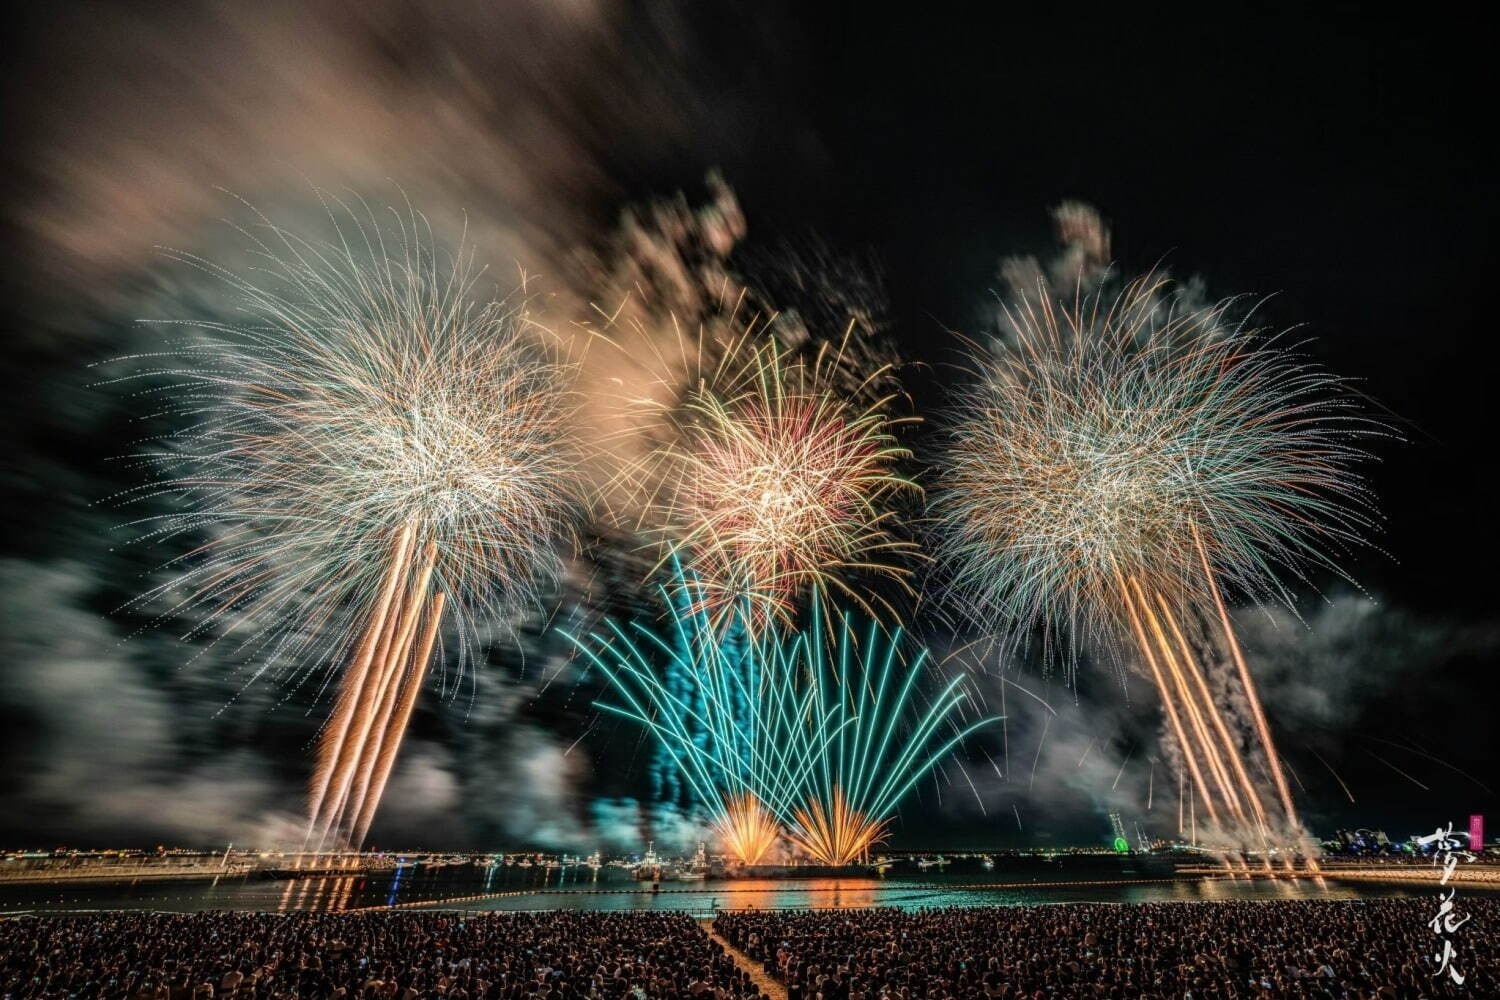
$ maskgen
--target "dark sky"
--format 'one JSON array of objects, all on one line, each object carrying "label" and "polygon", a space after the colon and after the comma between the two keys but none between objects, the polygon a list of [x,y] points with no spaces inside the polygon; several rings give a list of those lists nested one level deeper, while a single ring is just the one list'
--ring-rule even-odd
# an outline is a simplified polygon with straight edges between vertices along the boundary
[{"label": "dark sky", "polygon": [[[1048,208],[1070,197],[1094,204],[1110,224],[1120,268],[1202,277],[1211,293],[1269,296],[1262,319],[1301,330],[1319,361],[1356,382],[1406,440],[1380,445],[1370,479],[1389,520],[1378,551],[1353,553],[1347,565],[1367,596],[1334,581],[1303,607],[1308,627],[1247,612],[1247,636],[1314,828],[1359,822],[1406,833],[1498,805],[1479,782],[1500,771],[1493,720],[1500,617],[1494,611],[1491,380],[1489,307],[1497,201],[1484,101],[1496,90],[1483,32],[1435,9],[1388,21],[1353,12],[1153,21],[1132,7],[1100,19],[1070,10],[1048,24],[926,7],[899,19],[856,5],[586,5],[422,14],[397,4],[245,10],[210,5],[129,14],[88,7],[25,16],[26,52],[7,70],[3,213],[6,240],[7,426],[0,731],[0,844],[212,838],[295,812],[308,723],[262,692],[219,711],[234,684],[158,637],[119,644],[126,627],[106,614],[132,586],[111,534],[120,515],[94,505],[118,487],[123,405],[91,394],[86,364],[131,349],[131,322],[171,294],[153,246],[213,247],[229,190],[294,218],[310,183],[378,190],[393,182],[432,213],[466,211],[485,249],[558,273],[572,248],[599,245],[625,206],[682,190],[701,200],[706,171],[720,169],[745,207],[752,247],[812,239],[878,260],[902,352],[927,363],[952,359],[953,331],[981,331],[1002,256],[1049,250]],[[582,744],[595,763],[557,753],[582,735],[590,717],[502,664],[467,704],[424,709],[383,835],[393,841],[444,829],[453,844],[568,843],[567,827],[612,822],[641,790],[632,733],[596,730]],[[998,843],[1099,838],[1109,783],[1128,756],[1134,796],[1158,721],[1100,671],[1075,697],[1032,675],[1062,711],[1034,785],[1017,773],[973,801],[908,811],[899,836],[911,842]],[[919,408],[940,407],[946,375],[940,366],[914,379]],[[1039,720],[1017,717],[1009,738],[1025,772]],[[1087,768],[1077,741],[1109,732]]]}]

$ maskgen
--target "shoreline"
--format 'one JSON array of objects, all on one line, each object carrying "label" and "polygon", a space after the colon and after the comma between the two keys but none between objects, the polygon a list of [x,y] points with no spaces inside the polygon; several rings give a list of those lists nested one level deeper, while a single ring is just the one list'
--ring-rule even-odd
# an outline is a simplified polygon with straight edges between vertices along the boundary
[{"label": "shoreline", "polygon": [[225,877],[238,878],[252,875],[255,870],[247,865],[216,869],[179,869],[163,870],[158,868],[114,869],[103,871],[86,870],[19,872],[0,873],[0,886],[11,885],[63,884],[151,881],[209,881]]}]

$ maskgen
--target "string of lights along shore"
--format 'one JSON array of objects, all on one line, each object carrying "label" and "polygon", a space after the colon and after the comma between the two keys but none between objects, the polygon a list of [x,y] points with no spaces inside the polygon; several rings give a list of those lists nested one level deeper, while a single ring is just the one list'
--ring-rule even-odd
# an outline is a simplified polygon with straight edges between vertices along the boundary
[{"label": "string of lights along shore", "polygon": [[[158,348],[112,362],[107,378],[143,400],[143,416],[169,427],[130,455],[146,482],[121,499],[141,507],[133,542],[165,553],[131,612],[183,634],[196,653],[248,665],[247,681],[311,695],[321,722],[310,756],[305,850],[357,850],[367,839],[423,691],[451,699],[518,627],[557,632],[582,666],[591,704],[620,723],[613,739],[649,741],[653,785],[712,829],[722,853],[743,866],[800,860],[834,868],[868,860],[913,794],[1003,722],[962,664],[923,648],[924,624],[939,621],[994,657],[1062,666],[1068,684],[1117,683],[1108,666],[1140,674],[1158,694],[1163,758],[1189,797],[1185,813],[1227,865],[1317,864],[1231,611],[1237,600],[1284,602],[1368,535],[1379,517],[1357,471],[1372,437],[1386,433],[1342,382],[1301,355],[1292,339],[1257,328],[1254,301],[1212,300],[1156,271],[1132,278],[1108,259],[1108,234],[1091,208],[1066,204],[1053,215],[1070,254],[1050,269],[1012,260],[994,322],[967,335],[968,353],[932,414],[918,414],[900,383],[904,367],[839,270],[802,275],[796,307],[732,269],[727,251],[673,272],[671,296],[638,277],[665,256],[645,238],[632,241],[643,260],[599,269],[588,323],[571,299],[499,287],[494,264],[414,210],[323,194],[324,215],[302,227],[256,215],[238,229],[249,265],[169,251],[174,266],[203,279],[155,324]],[[597,583],[631,573],[638,598],[605,607]],[[691,227],[734,222],[723,212],[683,224],[706,247],[724,243]],[[925,422],[941,447],[916,447]]]}]

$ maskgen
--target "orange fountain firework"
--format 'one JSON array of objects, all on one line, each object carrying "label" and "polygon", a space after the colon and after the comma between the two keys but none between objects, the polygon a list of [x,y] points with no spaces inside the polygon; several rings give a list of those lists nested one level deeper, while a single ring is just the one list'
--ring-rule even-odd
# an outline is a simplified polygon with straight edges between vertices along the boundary
[{"label": "orange fountain firework", "polygon": [[759,864],[765,859],[775,845],[780,835],[780,826],[773,814],[767,810],[753,793],[746,792],[726,799],[714,820],[725,853],[742,865],[751,866]]},{"label": "orange fountain firework", "polygon": [[789,839],[819,863],[833,867],[841,867],[865,860],[870,849],[884,840],[891,819],[878,819],[851,807],[842,789],[835,786],[827,802],[815,798],[795,811],[795,821],[789,829]]}]

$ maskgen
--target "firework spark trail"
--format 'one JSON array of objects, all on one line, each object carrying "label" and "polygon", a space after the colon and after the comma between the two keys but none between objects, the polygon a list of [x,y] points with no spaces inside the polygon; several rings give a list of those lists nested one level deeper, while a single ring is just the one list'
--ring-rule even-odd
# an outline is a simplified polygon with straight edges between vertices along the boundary
[{"label": "firework spark trail", "polygon": [[410,555],[414,537],[411,524],[402,526],[395,542],[386,577],[370,623],[364,635],[355,661],[344,674],[334,716],[325,723],[325,737],[318,742],[317,760],[307,814],[315,820],[322,815],[322,806],[338,766],[338,761],[365,685],[365,678],[385,630],[385,623]]},{"label": "firework spark trail", "polygon": [[1472,782],[1489,794],[1494,794],[1493,789],[1485,783],[1467,772],[1438,756],[1415,746],[1398,744],[1388,740],[1373,736],[1365,736],[1366,739],[1382,743],[1407,752],[1416,754],[1434,762],[1458,774]]},{"label": "firework spark trail", "polygon": [[[437,557],[436,546],[430,543],[424,548],[422,565],[409,584],[409,589],[381,647],[380,671],[365,684],[353,724],[339,755],[339,764],[331,783],[332,796],[325,800],[326,812],[313,818],[312,828],[319,833],[318,850],[322,850],[328,834],[342,834],[347,819],[362,811],[372,772],[372,736],[381,732],[393,704],[391,698],[397,678],[404,670]],[[347,836],[339,836],[339,843],[349,842]]]},{"label": "firework spark trail", "polygon": [[1429,786],[1422,782],[1373,751],[1366,751],[1368,755],[1382,763],[1395,772],[1413,783],[1423,790],[1430,790]]},{"label": "firework spark trail", "polygon": [[1355,798],[1345,782],[1343,780],[1325,759],[1315,750],[1308,746],[1307,748],[1323,765],[1335,779],[1348,798],[1351,804],[1355,803]]},{"label": "firework spark trail", "polygon": [[[1158,604],[1180,652],[1184,671],[1192,680],[1203,707],[1203,711],[1213,724],[1213,730],[1221,744],[1225,759],[1230,763],[1240,787],[1235,797],[1242,793],[1255,812],[1259,826],[1264,833],[1267,827],[1267,817],[1258,792],[1250,778],[1239,749],[1230,733],[1222,712],[1214,700],[1197,658],[1193,653],[1174,614],[1162,596],[1157,594]],[[1265,742],[1267,754],[1274,759],[1274,750],[1270,742]],[[1295,813],[1288,811],[1286,816],[1291,817]],[[1264,739],[1269,741],[1268,730]]]},{"label": "firework spark trail", "polygon": [[[1162,617],[1170,627],[1179,655],[1175,657],[1153,615],[1151,620],[1162,656],[1173,666],[1172,676],[1176,686],[1172,691],[1162,691],[1163,698],[1174,695],[1188,706],[1193,717],[1201,755],[1209,761],[1223,795],[1240,827],[1247,826],[1247,818],[1241,805],[1241,797],[1251,805],[1256,820],[1255,827],[1264,851],[1272,846],[1269,822],[1258,791],[1249,775],[1238,747],[1229,731],[1221,710],[1214,701],[1194,655],[1168,604],[1157,594],[1157,601]],[[1206,717],[1212,724],[1212,731],[1201,721]],[[1286,813],[1289,820],[1295,821],[1295,812]],[[1267,746],[1267,756],[1274,756],[1274,749]],[[1233,771],[1233,780],[1226,769],[1226,763]],[[1145,601],[1137,585],[1136,594]],[[1192,684],[1186,683],[1184,677],[1192,679]]]},{"label": "firework spark trail", "polygon": [[1178,801],[1179,805],[1178,816],[1178,835],[1182,836],[1185,830],[1184,823],[1183,803],[1184,783],[1184,778],[1183,774],[1179,769],[1178,778]]},{"label": "firework spark trail", "polygon": [[1198,529],[1193,526],[1194,543],[1209,586],[1222,628],[1222,633],[1232,655],[1251,713],[1263,752],[1266,758],[1285,816],[1289,822],[1295,821],[1296,813],[1290,792],[1285,780],[1266,717],[1250,672],[1231,623],[1224,600],[1211,566]]},{"label": "firework spark trail", "polygon": [[1205,762],[1227,806],[1236,817],[1243,820],[1243,813],[1236,792],[1229,780],[1218,748],[1209,737],[1203,718],[1204,711],[1183,678],[1185,669],[1167,642],[1155,613],[1151,610],[1137,583],[1133,581],[1138,604],[1144,608],[1150,634],[1157,643],[1157,653],[1167,668],[1165,672],[1171,683],[1160,692],[1165,697],[1176,697],[1190,723],[1186,731],[1195,739],[1199,757]]},{"label": "firework spark trail", "polygon": [[1308,792],[1304,783],[1302,782],[1298,773],[1283,756],[1281,764],[1291,776],[1304,795]]},{"label": "firework spark trail", "polygon": [[572,414],[571,369],[516,310],[475,294],[480,274],[471,251],[440,252],[425,219],[409,208],[380,223],[373,208],[328,199],[329,240],[306,240],[263,218],[242,229],[255,264],[243,274],[188,253],[169,253],[219,286],[238,322],[183,319],[164,324],[183,336],[160,351],[113,362],[133,369],[107,382],[144,387],[140,395],[165,401],[156,417],[177,425],[132,457],[152,480],[125,499],[176,502],[174,510],[135,521],[141,541],[193,543],[164,566],[173,576],[127,606],[167,623],[191,617],[185,637],[252,665],[251,682],[266,677],[296,685],[337,679],[335,707],[320,732],[308,799],[309,843],[345,843],[369,826],[419,683],[443,628],[454,634],[456,678],[463,678],[487,630],[509,628],[516,615],[538,609],[568,547],[581,490],[564,430]]},{"label": "firework spark trail", "polygon": [[[1278,570],[1305,581],[1308,568],[1339,571],[1329,551],[1360,544],[1374,520],[1371,503],[1349,468],[1364,457],[1358,441],[1382,430],[1359,415],[1338,381],[1228,319],[1232,301],[1200,309],[1149,275],[1110,295],[1099,288],[1065,301],[1043,286],[1006,310],[1012,342],[974,360],[977,383],[965,392],[949,431],[944,481],[935,503],[954,597],[968,617],[1012,634],[1015,642],[1040,629],[1046,650],[1061,646],[1072,678],[1079,647],[1121,650],[1145,669],[1157,689],[1196,802],[1201,797],[1215,832],[1237,838],[1245,831],[1301,840],[1300,825],[1274,741],[1223,598],[1225,584],[1257,599],[1292,600]],[[1274,823],[1226,714],[1210,690],[1197,642],[1226,647],[1254,729],[1249,744],[1264,759],[1282,816]]]},{"label": "firework spark trail", "polygon": [[1112,791],[1117,789],[1120,780],[1123,775],[1125,769],[1134,752],[1136,746],[1132,745],[1123,760],[1117,772],[1117,776],[1111,786]]},{"label": "firework spark trail", "polygon": [[369,787],[356,817],[355,833],[349,842],[355,845],[363,844],[382,797],[410,719],[435,647],[446,601],[446,594],[439,592],[432,598],[427,614],[427,622],[413,658],[404,673],[400,701],[388,718],[373,763],[373,773]]},{"label": "firework spark trail", "polygon": [[894,379],[890,365],[878,366],[851,387],[845,357],[852,325],[839,343],[824,343],[810,356],[789,351],[760,320],[751,320],[737,338],[680,393],[665,392],[671,402],[635,401],[643,419],[665,424],[667,438],[621,477],[631,506],[645,510],[638,523],[660,542],[658,570],[677,557],[691,564],[716,618],[737,617],[746,598],[753,602],[752,627],[772,619],[788,626],[799,600],[816,591],[825,608],[834,594],[874,616],[891,610],[877,593],[844,579],[849,573],[889,580],[908,593],[914,544],[898,536],[898,503],[920,495],[920,488],[897,470],[911,455],[895,438],[905,421],[889,414],[897,396],[879,388]]},{"label": "firework spark trail", "polygon": [[1005,775],[998,764],[993,759],[988,752],[982,747],[979,748],[1000,780],[1006,780]]},{"label": "firework spark trail", "polygon": [[[983,798],[973,780],[967,768],[960,768],[960,774],[964,779],[974,797],[976,803],[980,809],[982,817],[988,818],[988,810],[984,802]],[[987,752],[985,756],[988,761],[989,759]],[[990,761],[993,767],[993,760]]]},{"label": "firework spark trail", "polygon": [[[1206,787],[1193,745],[1188,742],[1179,714],[1176,699],[1168,696],[1168,689],[1157,661],[1156,654],[1147,639],[1144,630],[1134,612],[1133,599],[1122,581],[1121,590],[1127,609],[1127,615],[1140,650],[1150,668],[1153,681],[1163,696],[1163,703],[1175,741],[1192,777],[1195,789],[1202,789]],[[1209,799],[1210,817],[1218,822],[1212,803]],[[1179,787],[1179,802],[1181,802],[1181,787]]]},{"label": "firework spark trail", "polygon": [[1034,785],[1037,768],[1044,745],[1048,730],[1050,726],[1051,715],[1044,718],[1044,727],[1038,742],[1037,750],[1034,759],[1028,784],[1028,794],[1034,789]]},{"label": "firework spark trail", "polygon": [[780,836],[780,826],[774,815],[751,793],[730,796],[725,802],[721,828],[727,852],[746,866],[753,866],[762,862],[774,848]]},{"label": "firework spark trail", "polygon": [[1009,757],[1008,724],[1008,711],[1006,703],[1006,697],[1005,680],[1002,672],[1000,690],[1001,694],[1002,738],[1002,749],[1005,762],[1005,773],[1009,775],[1011,767]]},{"label": "firework spark trail", "polygon": [[[1254,829],[1268,858],[1272,840],[1270,824],[1261,799],[1219,706],[1215,703],[1197,660],[1168,601],[1160,594],[1155,594],[1155,610],[1137,580],[1129,581],[1136,600],[1129,605],[1129,615],[1144,609],[1145,627],[1138,620],[1131,625],[1139,640],[1148,635],[1155,641],[1156,655],[1168,669],[1159,672],[1153,664],[1153,676],[1170,680],[1169,685],[1158,682],[1159,692],[1170,715],[1180,705],[1191,724],[1178,738],[1194,738],[1196,746],[1183,748],[1213,822],[1219,821],[1213,799],[1196,768],[1200,760],[1206,764],[1223,801],[1240,830],[1249,825],[1241,800],[1249,803],[1255,815]],[[1263,743],[1263,749],[1269,762],[1275,762],[1274,744]],[[1297,823],[1295,810],[1284,813],[1290,825]],[[1231,634],[1228,641],[1232,649],[1238,649]],[[1247,671],[1241,678],[1249,683]],[[1263,738],[1269,740],[1268,729]]]},{"label": "firework spark trail", "polygon": [[1079,760],[1077,767],[1081,769],[1093,747],[1097,741],[1097,738],[1091,738]]}]

